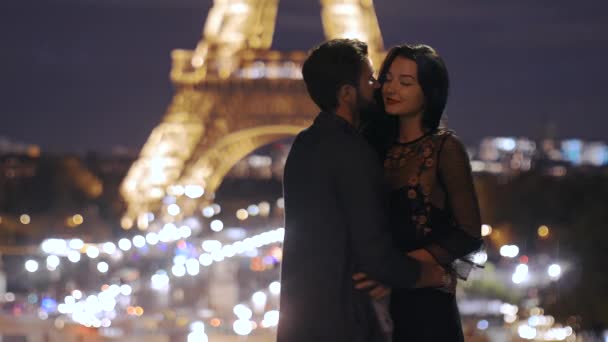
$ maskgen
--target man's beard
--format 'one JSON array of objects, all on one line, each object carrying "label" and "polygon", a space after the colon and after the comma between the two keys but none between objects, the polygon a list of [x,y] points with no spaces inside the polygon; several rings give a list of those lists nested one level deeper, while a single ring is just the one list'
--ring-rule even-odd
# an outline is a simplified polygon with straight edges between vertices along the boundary
[{"label": "man's beard", "polygon": [[371,120],[380,113],[380,108],[374,98],[367,100],[362,97],[358,91],[357,93],[357,100],[355,114],[356,116],[355,121],[358,125],[363,124]]}]

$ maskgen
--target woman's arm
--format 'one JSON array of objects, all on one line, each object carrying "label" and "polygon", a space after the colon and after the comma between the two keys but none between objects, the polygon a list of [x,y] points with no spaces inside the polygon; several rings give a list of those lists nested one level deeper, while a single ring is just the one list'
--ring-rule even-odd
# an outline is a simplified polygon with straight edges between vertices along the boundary
[{"label": "woman's arm", "polygon": [[[442,230],[442,234],[438,234],[437,239],[425,248],[439,263],[445,265],[478,249],[482,246],[481,233],[481,221],[478,201],[474,186],[469,158],[463,144],[453,135],[448,135],[438,153],[438,179],[446,194],[446,209],[454,221],[448,229]],[[446,222],[442,224],[450,224]]]}]

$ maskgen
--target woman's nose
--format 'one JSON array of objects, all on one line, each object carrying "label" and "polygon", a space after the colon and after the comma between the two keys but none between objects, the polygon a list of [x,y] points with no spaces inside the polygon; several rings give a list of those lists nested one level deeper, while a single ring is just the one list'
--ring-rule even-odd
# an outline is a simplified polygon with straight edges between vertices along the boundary
[{"label": "woman's nose", "polygon": [[393,88],[391,84],[391,82],[387,81],[382,84],[382,92],[386,94],[392,94],[393,92]]}]

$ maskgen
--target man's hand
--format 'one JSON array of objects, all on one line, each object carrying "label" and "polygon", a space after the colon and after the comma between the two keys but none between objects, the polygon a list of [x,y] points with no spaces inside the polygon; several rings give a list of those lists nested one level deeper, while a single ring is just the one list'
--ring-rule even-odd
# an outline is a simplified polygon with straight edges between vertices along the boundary
[{"label": "man's hand", "polygon": [[385,297],[391,293],[391,289],[386,287],[375,281],[367,278],[367,275],[364,273],[355,273],[352,278],[355,282],[355,288],[361,290],[369,290],[369,295],[373,298],[377,300],[381,299]]}]

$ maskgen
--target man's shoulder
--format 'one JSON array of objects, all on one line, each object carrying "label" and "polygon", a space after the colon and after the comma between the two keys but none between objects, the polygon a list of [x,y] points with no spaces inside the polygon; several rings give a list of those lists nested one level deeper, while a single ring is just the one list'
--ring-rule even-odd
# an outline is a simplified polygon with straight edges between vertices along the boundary
[{"label": "man's shoulder", "polygon": [[326,157],[335,162],[342,162],[353,161],[364,162],[365,160],[376,161],[377,157],[376,153],[366,139],[354,129],[347,127],[324,122],[323,120],[315,120],[312,125],[298,133],[293,141],[290,154],[291,156],[311,153],[318,154],[317,156],[321,158]]},{"label": "man's shoulder", "polygon": [[339,146],[343,144],[360,144],[366,141],[363,138],[353,130],[349,130],[339,126],[325,124],[322,122],[315,121],[312,125],[298,133],[294,140],[293,145],[314,143],[316,145],[335,145]]}]

